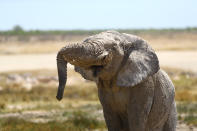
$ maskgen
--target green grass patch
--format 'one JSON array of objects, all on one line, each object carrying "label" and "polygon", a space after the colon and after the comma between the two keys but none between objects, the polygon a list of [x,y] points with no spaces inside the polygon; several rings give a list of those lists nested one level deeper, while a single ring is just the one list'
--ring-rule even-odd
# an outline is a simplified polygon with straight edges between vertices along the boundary
[{"label": "green grass patch", "polygon": [[[76,111],[69,115],[71,116],[65,121],[52,121],[45,123],[35,123],[23,120],[24,119],[13,118],[13,117],[5,119],[0,119],[0,125],[1,131],[41,131],[63,131],[61,130],[70,131],[87,131],[96,130],[96,129],[100,131],[105,130],[106,125],[105,125],[104,121],[100,121],[93,117],[89,116],[87,112]],[[64,113],[64,116],[68,116],[69,113]]]},{"label": "green grass patch", "polygon": [[173,79],[173,82],[176,87],[180,89],[178,90],[183,89],[189,89],[187,90],[192,89],[193,89],[197,87],[197,77],[192,77],[185,75],[181,75],[177,77],[180,77],[176,79]]},{"label": "green grass patch", "polygon": [[189,115],[184,118],[184,122],[186,122],[188,124],[192,125],[197,126],[197,116],[195,116],[191,114]]},{"label": "green grass patch", "polygon": [[178,119],[183,121],[188,124],[191,125],[197,126],[197,102],[193,103],[182,102],[180,103],[181,102],[177,103],[177,109],[178,115]]},{"label": "green grass patch", "polygon": [[177,109],[178,113],[183,114],[195,114],[196,113],[197,115],[197,102],[193,103],[186,103],[184,102],[180,103],[181,102],[177,103]]},{"label": "green grass patch", "polygon": [[184,121],[186,124],[191,125],[197,126],[197,116],[194,115],[194,114],[190,114],[188,115],[183,117],[179,115],[178,119],[179,117],[179,121],[180,120]]}]

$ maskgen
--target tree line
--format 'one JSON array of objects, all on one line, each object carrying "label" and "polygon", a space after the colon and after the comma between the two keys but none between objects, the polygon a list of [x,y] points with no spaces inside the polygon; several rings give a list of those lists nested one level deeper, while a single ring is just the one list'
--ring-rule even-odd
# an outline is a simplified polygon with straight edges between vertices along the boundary
[{"label": "tree line", "polygon": [[135,34],[158,34],[173,33],[184,32],[197,33],[197,27],[180,28],[176,28],[158,29],[108,29],[90,30],[28,30],[28,31],[23,29],[21,26],[17,25],[15,26],[14,26],[12,30],[2,31],[0,31],[0,35],[7,35],[5,36],[14,35],[20,35],[24,36],[27,35],[93,35],[99,33],[103,31],[110,30],[116,30],[120,32]]}]

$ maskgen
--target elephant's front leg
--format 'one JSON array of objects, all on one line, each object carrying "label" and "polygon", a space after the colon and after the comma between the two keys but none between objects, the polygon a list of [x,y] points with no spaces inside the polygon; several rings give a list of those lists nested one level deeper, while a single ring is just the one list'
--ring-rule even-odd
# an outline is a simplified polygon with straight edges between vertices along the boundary
[{"label": "elephant's front leg", "polygon": [[111,110],[110,110],[105,107],[103,107],[103,111],[105,120],[108,130],[109,131],[123,131],[122,129],[121,122],[122,124],[121,120],[116,113]]},{"label": "elephant's front leg", "polygon": [[98,88],[98,93],[101,104],[103,108],[103,111],[105,120],[108,130],[109,131],[121,131],[121,121],[117,113],[113,111],[112,107],[111,106],[111,105],[113,101],[112,97],[111,96],[111,92],[106,92],[104,88]]},{"label": "elephant's front leg", "polygon": [[127,110],[128,114],[128,118],[129,126],[130,131],[149,131],[147,123],[148,115],[151,109],[152,104],[153,100],[154,93],[154,89],[150,87],[146,87],[142,86],[140,87],[135,87],[130,90],[131,91],[130,96],[129,105]]}]

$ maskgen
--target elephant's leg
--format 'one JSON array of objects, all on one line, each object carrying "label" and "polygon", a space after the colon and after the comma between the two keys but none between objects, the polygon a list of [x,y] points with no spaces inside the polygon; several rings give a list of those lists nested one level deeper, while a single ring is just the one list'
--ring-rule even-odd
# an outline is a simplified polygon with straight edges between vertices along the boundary
[{"label": "elephant's leg", "polygon": [[176,123],[177,119],[176,114],[176,108],[175,101],[172,108],[172,109],[169,115],[168,119],[165,124],[163,128],[163,131],[176,131]]},{"label": "elephant's leg", "polygon": [[108,130],[109,131],[121,131],[121,120],[116,113],[110,110],[103,108],[103,111],[105,120]]},{"label": "elephant's leg", "polygon": [[148,131],[147,127],[148,129],[147,122],[149,113],[150,113],[153,101],[154,93],[154,88],[152,88],[150,82],[151,82],[149,79],[149,82],[145,82],[137,87],[133,88],[130,89],[130,100],[128,105],[128,109],[127,114],[128,112],[129,129],[131,129],[128,131]]}]

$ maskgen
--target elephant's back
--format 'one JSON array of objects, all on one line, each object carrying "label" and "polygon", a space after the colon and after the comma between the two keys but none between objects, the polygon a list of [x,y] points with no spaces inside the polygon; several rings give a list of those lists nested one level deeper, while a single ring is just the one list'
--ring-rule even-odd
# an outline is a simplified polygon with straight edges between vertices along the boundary
[{"label": "elephant's back", "polygon": [[153,76],[154,80],[155,88],[154,94],[154,98],[152,107],[149,115],[148,122],[148,126],[152,128],[162,127],[165,122],[167,119],[170,111],[172,107],[174,101],[174,97],[175,93],[173,84],[168,76],[164,71],[160,70]]}]

